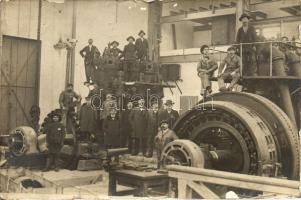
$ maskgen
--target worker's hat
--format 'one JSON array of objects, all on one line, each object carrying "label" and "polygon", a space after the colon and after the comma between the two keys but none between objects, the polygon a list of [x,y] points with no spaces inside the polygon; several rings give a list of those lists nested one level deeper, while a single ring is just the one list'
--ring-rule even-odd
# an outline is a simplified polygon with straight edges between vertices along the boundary
[{"label": "worker's hat", "polygon": [[111,42],[111,46],[112,45],[115,43],[118,47],[119,43],[120,42],[115,41]]},{"label": "worker's hat", "polygon": [[135,40],[135,38],[133,36],[129,36],[127,39],[128,42],[131,38],[134,42]]},{"label": "worker's hat", "polygon": [[139,30],[141,31],[137,34],[140,36],[142,34],[146,35],[146,34],[143,30]]},{"label": "worker's hat", "polygon": [[171,100],[166,100],[165,105],[173,105],[175,103]]},{"label": "worker's hat", "polygon": [[251,18],[248,14],[244,13],[240,16],[239,21],[242,21],[243,18],[248,18],[250,21]]},{"label": "worker's hat", "polygon": [[232,46],[230,46],[227,50],[228,51],[232,51],[230,50],[236,51],[236,47]]},{"label": "worker's hat", "polygon": [[207,45],[202,45],[200,49],[200,52],[203,53],[203,51],[205,48],[209,48],[209,46]]},{"label": "worker's hat", "polygon": [[167,120],[161,120],[159,124],[159,126],[160,126],[165,123],[168,124],[169,124]]},{"label": "worker's hat", "polygon": [[58,117],[60,122],[62,118],[62,114],[58,112],[55,112],[51,114],[51,119],[55,118],[53,117]]}]

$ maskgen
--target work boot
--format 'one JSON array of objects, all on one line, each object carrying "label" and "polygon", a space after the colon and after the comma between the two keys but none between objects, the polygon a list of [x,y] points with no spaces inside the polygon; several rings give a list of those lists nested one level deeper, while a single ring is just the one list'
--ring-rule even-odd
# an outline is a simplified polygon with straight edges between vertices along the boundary
[{"label": "work boot", "polygon": [[57,167],[55,167],[54,171],[58,172],[59,170],[59,168]]}]

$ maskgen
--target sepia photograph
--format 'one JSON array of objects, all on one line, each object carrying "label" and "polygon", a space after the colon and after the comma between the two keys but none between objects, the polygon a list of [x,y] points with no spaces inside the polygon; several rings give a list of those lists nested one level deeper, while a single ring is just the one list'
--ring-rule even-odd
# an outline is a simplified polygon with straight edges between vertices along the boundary
[{"label": "sepia photograph", "polygon": [[163,199],[301,199],[301,157],[300,153],[301,117],[301,0],[0,0],[0,200],[54,200]]}]

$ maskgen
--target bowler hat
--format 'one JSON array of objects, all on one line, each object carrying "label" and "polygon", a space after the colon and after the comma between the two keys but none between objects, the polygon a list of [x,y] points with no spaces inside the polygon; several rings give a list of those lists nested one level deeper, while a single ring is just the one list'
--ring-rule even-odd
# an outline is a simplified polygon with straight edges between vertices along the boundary
[{"label": "bowler hat", "polygon": [[232,51],[230,50],[236,51],[236,47],[232,46],[228,48],[227,51]]},{"label": "bowler hat", "polygon": [[127,39],[128,42],[131,38],[134,42],[135,40],[135,38],[133,36],[129,36]]},{"label": "bowler hat", "polygon": [[166,100],[165,105],[173,105],[175,103],[171,100]]},{"label": "bowler hat", "polygon": [[62,119],[62,114],[58,112],[55,112],[51,114],[51,118],[54,118],[55,116],[59,118],[59,121],[63,120]]},{"label": "bowler hat", "polygon": [[141,31],[137,34],[140,36],[142,34],[146,35],[146,34],[143,30],[139,30]]},{"label": "bowler hat", "polygon": [[200,49],[200,52],[203,53],[203,51],[205,48],[209,48],[209,46],[207,45],[202,45]]},{"label": "bowler hat", "polygon": [[248,14],[244,13],[240,16],[239,21],[242,21],[243,18],[246,18],[251,19],[251,18]]},{"label": "bowler hat", "polygon": [[159,124],[160,127],[163,123],[169,124],[167,120],[161,120]]},{"label": "bowler hat", "polygon": [[115,41],[111,42],[112,46],[114,43],[117,44],[118,47],[119,43],[120,42]]}]

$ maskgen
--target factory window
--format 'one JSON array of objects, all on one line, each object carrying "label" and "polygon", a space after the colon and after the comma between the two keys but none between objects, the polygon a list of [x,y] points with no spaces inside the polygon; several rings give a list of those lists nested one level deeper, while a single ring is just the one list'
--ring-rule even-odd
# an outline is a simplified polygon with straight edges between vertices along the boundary
[{"label": "factory window", "polygon": [[268,40],[272,40],[279,39],[281,34],[280,33],[280,27],[265,27],[267,28],[262,28],[262,35]]}]

